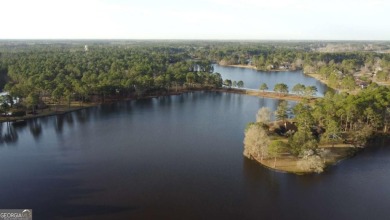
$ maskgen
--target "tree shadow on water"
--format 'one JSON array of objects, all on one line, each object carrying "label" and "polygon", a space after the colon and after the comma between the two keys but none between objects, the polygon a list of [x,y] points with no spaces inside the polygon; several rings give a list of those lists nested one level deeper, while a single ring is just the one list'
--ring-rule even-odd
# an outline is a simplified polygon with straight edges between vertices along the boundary
[{"label": "tree shadow on water", "polygon": [[29,128],[31,133],[35,140],[37,140],[41,137],[42,133],[42,127],[40,121],[36,119],[32,119],[29,123]]}]

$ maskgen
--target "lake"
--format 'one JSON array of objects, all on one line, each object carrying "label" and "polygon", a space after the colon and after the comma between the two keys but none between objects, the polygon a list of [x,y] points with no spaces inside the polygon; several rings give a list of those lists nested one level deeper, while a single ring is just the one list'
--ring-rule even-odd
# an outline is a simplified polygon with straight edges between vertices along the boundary
[{"label": "lake", "polygon": [[15,127],[2,122],[0,145],[1,196],[0,208],[32,208],[35,219],[263,219],[387,219],[390,214],[390,152],[389,143],[379,143],[376,147],[366,150],[354,158],[343,162],[320,175],[299,176],[271,171],[242,156],[244,132],[247,123],[254,120],[256,111],[263,106],[275,109],[279,101],[249,96],[211,92],[196,92],[181,95],[103,105],[63,115],[30,120],[25,126]]},{"label": "lake", "polygon": [[288,86],[290,93],[292,89],[296,84],[300,83],[306,86],[316,86],[318,90],[316,96],[323,96],[329,88],[321,82],[313,78],[306,75],[301,71],[273,71],[269,72],[259,71],[253,69],[232,67],[226,66],[221,66],[214,63],[214,72],[220,73],[223,79],[229,79],[233,81],[238,81],[242,80],[244,83],[244,87],[250,89],[258,89],[262,83],[266,83],[271,91],[273,91],[274,85],[280,83],[284,83]]}]

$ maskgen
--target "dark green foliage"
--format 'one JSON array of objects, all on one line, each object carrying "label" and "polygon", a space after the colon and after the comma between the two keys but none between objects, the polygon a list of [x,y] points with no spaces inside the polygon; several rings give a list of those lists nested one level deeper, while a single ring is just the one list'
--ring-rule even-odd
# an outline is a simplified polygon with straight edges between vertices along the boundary
[{"label": "dark green foliage", "polygon": [[262,83],[259,88],[259,90],[263,91],[264,93],[264,91],[269,89],[266,83]]},{"label": "dark green foliage", "polygon": [[280,102],[275,112],[275,116],[277,120],[280,120],[285,121],[288,117],[288,105],[287,101],[284,100]]},{"label": "dark green foliage", "polygon": [[290,91],[288,91],[288,86],[286,84],[282,83],[277,83],[279,84],[275,84],[274,89],[274,91],[278,93],[286,94]]},{"label": "dark green foliage", "polygon": [[323,99],[318,99],[314,105],[303,102],[299,103],[294,107],[293,112],[295,116],[294,120],[297,126],[298,130],[294,135],[290,137],[289,142],[293,154],[298,155],[307,150],[312,150],[317,148],[319,138],[323,144],[329,144],[333,145],[342,141],[349,142],[360,146],[365,144],[375,131],[380,131],[387,132],[390,122],[390,88],[373,84],[355,95],[349,95],[345,93],[337,94],[327,93]]},{"label": "dark green foliage", "polygon": [[24,116],[26,115],[26,111],[13,111],[12,113],[11,111],[11,116],[15,117],[19,117]]},{"label": "dark green foliage", "polygon": [[292,92],[298,94],[298,95],[302,95],[304,92],[306,87],[305,86],[305,85],[299,83],[293,86],[295,87],[292,88]]},{"label": "dark green foliage", "polygon": [[142,47],[135,46],[131,47],[91,46],[88,52],[72,50],[72,46],[62,50],[52,50],[48,48],[43,52],[39,47],[28,52],[8,53],[0,58],[0,86],[5,73],[8,83],[5,88],[14,96],[22,98],[26,105],[33,107],[38,100],[32,98],[32,94],[38,95],[39,101],[48,96],[54,102],[65,101],[69,104],[71,100],[85,100],[92,96],[98,96],[103,99],[108,96],[127,95],[135,94],[141,95],[150,91],[163,90],[185,86],[192,87],[211,87],[218,88],[222,86],[222,79],[219,73],[213,73],[212,62],[202,59],[190,60],[188,52],[177,48],[147,45]]},{"label": "dark green foliage", "polygon": [[241,80],[237,82],[237,87],[239,88],[243,88],[244,86],[244,82]]},{"label": "dark green foliage", "polygon": [[223,83],[223,85],[229,87],[229,89],[232,85],[232,81],[229,79],[225,79]]},{"label": "dark green foliage", "polygon": [[303,128],[298,128],[298,131],[292,136],[289,139],[290,150],[292,154],[297,155],[301,154],[303,151],[307,150],[316,149],[318,146],[318,142],[313,135],[311,131]]},{"label": "dark green foliage", "polygon": [[381,82],[388,81],[389,77],[389,73],[384,71],[380,71],[376,74],[378,81],[383,81]]}]

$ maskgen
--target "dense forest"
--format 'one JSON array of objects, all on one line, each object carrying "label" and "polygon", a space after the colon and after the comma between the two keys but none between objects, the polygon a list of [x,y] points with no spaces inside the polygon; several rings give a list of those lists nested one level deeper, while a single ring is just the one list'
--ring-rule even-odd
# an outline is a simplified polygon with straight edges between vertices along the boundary
[{"label": "dense forest", "polygon": [[[353,90],[363,82],[367,85],[372,82],[389,82],[390,56],[387,52],[390,47],[387,42],[276,42],[268,41],[260,42],[252,41],[236,42],[214,41],[0,41],[0,89],[9,92],[12,97],[18,97],[23,105],[27,107],[34,107],[39,104],[56,103],[76,101],[82,102],[97,99],[104,101],[106,97],[115,96],[141,96],[153,92],[161,93],[183,89],[200,88],[220,88],[223,83],[220,74],[214,73],[212,64],[233,65],[237,64],[254,66],[259,70],[302,70],[306,73],[318,73],[334,88]],[[8,108],[11,98],[3,98],[2,112]],[[242,83],[238,82],[236,86],[243,87]],[[234,83],[225,82],[230,85]]]},{"label": "dense forest", "polygon": [[24,52],[10,52],[1,54],[2,75],[3,83],[7,83],[4,88],[11,96],[21,98],[26,107],[33,107],[44,101],[50,101],[55,103],[63,101],[69,102],[73,100],[84,101],[90,100],[94,95],[104,100],[108,96],[141,96],[151,91],[165,92],[171,89],[199,87],[206,88],[216,88],[221,87],[223,81],[219,73],[213,73],[213,68],[210,61],[198,59],[192,60],[183,49],[160,46],[125,48],[118,46],[113,46],[90,48],[80,45],[81,50],[75,50],[71,47],[66,49],[61,48],[51,49],[40,47],[36,50],[28,50]]}]

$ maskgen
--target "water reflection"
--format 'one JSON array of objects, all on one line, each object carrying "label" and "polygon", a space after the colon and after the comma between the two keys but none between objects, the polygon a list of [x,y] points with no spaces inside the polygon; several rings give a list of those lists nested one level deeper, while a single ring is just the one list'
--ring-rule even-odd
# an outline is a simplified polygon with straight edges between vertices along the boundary
[{"label": "water reflection", "polygon": [[90,108],[86,108],[88,109],[84,109],[79,111],[75,111],[74,114],[76,116],[76,120],[80,123],[83,124],[89,121],[90,117],[90,110],[91,112]]},{"label": "water reflection", "polygon": [[[3,144],[9,144],[17,142],[19,137],[18,133],[21,133],[28,130],[35,141],[38,141],[42,138],[45,128],[50,127],[55,131],[57,135],[62,135],[64,131],[65,127],[70,129],[76,124],[83,124],[87,123],[96,112],[93,107],[88,109],[84,109],[74,112],[47,117],[29,119],[22,122],[4,122],[0,123],[0,146]],[[110,112],[116,111],[117,107],[113,106]]]},{"label": "water reflection", "polygon": [[0,144],[4,143],[9,144],[16,143],[18,139],[18,135],[16,131],[14,126],[9,122],[2,122],[4,123],[0,123],[1,127],[0,128],[1,132],[0,133]]},{"label": "water reflection", "polygon": [[32,119],[31,121],[30,119],[28,126],[29,124],[30,131],[35,140],[39,140],[40,136],[41,138],[42,132],[42,128],[41,121],[37,119]]},{"label": "water reflection", "polygon": [[70,114],[66,114],[64,115],[65,121],[69,124],[67,125],[73,126],[74,123],[73,114],[69,113]]},{"label": "water reflection", "polygon": [[63,114],[54,116],[55,118],[54,123],[54,127],[57,134],[61,134],[63,132],[64,122],[64,115]]}]

